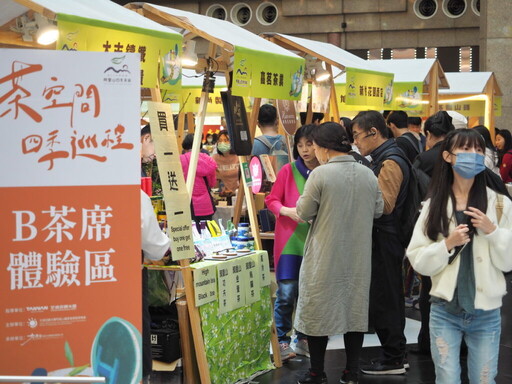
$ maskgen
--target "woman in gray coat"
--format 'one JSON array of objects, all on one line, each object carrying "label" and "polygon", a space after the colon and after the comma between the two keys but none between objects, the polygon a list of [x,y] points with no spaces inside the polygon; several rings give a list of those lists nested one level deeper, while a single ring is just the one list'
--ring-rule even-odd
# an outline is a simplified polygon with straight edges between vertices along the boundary
[{"label": "woman in gray coat", "polygon": [[382,214],[383,202],[376,178],[371,170],[358,163],[348,153],[351,149],[345,129],[337,123],[329,122],[321,125],[312,133],[316,156],[321,165],[312,172],[297,203],[297,213],[300,218],[312,223],[305,245],[299,280],[299,295],[295,320],[295,329],[307,335],[310,352],[311,368],[297,383],[327,383],[324,371],[324,357],[329,335],[344,334],[347,358],[347,365],[341,382],[357,383],[358,362],[363,340],[363,334],[368,328],[368,312],[371,271],[371,249],[373,220]]}]

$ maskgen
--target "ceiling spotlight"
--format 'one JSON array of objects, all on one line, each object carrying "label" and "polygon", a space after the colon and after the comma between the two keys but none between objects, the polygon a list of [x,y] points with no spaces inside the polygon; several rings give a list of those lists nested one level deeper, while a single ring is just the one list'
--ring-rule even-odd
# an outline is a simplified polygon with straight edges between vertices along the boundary
[{"label": "ceiling spotlight", "polygon": [[322,63],[321,61],[317,61],[313,69],[314,71],[315,82],[320,82],[328,80],[331,76],[329,72],[325,69],[323,68]]},{"label": "ceiling spotlight", "polygon": [[186,43],[184,52],[182,56],[181,62],[183,66],[188,67],[194,67],[197,65],[198,61],[198,57],[195,51],[196,42],[192,40],[190,40],[186,42]]},{"label": "ceiling spotlight", "polygon": [[35,16],[35,21],[38,27],[36,34],[36,39],[38,44],[44,45],[48,45],[53,43],[57,41],[59,33],[57,26],[51,21],[45,17],[40,14],[36,13]]}]

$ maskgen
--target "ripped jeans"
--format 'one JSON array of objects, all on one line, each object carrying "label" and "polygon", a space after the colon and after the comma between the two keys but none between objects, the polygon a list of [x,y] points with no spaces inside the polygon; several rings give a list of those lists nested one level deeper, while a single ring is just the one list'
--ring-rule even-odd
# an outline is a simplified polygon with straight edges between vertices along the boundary
[{"label": "ripped jeans", "polygon": [[430,317],[430,329],[431,351],[435,367],[436,379],[436,384],[457,384],[461,382],[460,348],[463,337],[468,347],[468,356],[467,360],[469,381],[470,384],[494,384],[497,371],[501,327],[501,320],[500,309],[488,310],[475,310],[474,314],[463,313],[456,315],[447,312],[443,303],[432,303]]}]

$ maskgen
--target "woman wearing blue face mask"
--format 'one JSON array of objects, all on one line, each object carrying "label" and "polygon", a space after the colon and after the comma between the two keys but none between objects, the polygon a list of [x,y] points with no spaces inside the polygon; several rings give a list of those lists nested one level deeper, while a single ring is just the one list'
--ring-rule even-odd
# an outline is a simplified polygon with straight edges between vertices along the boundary
[{"label": "woman wearing blue face mask", "polygon": [[503,297],[506,293],[506,285],[503,272],[512,270],[512,254],[509,249],[512,239],[512,204],[510,200],[486,187],[484,173],[485,143],[481,135],[470,129],[459,129],[449,133],[442,145],[430,186],[430,198],[426,203],[416,224],[407,254],[413,268],[423,275],[432,276],[430,324],[431,351],[436,373],[436,383],[460,383],[461,370],[459,356],[462,337],[468,346],[468,374],[470,383],[495,383],[497,370],[501,323],[500,309]]}]

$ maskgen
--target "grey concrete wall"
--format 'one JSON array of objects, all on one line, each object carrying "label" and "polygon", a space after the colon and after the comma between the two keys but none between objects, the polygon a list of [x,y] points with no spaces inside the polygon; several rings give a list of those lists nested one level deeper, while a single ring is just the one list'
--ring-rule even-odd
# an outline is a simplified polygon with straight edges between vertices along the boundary
[{"label": "grey concrete wall", "polygon": [[480,49],[480,67],[482,71],[490,71],[495,72],[499,85],[503,93],[502,106],[502,116],[496,118],[496,126],[500,128],[506,128],[512,131],[512,67],[511,63],[512,53],[512,1],[508,0],[485,0],[481,4]]}]

